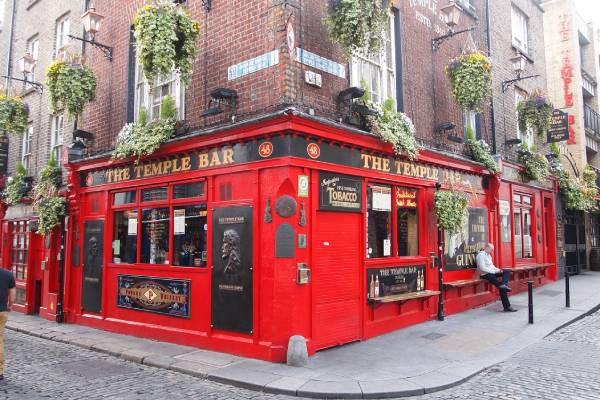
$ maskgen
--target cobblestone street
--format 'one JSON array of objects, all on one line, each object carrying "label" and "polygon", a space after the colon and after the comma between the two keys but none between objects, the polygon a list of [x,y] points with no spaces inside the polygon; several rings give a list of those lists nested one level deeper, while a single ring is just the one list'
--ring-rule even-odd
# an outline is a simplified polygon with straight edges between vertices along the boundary
[{"label": "cobblestone street", "polygon": [[[174,372],[129,362],[106,355],[69,345],[46,340],[7,330],[6,344],[7,362],[6,380],[0,384],[0,398],[25,400],[34,399],[242,399],[295,399],[288,396],[265,394],[220,384]],[[421,400],[464,399],[574,399],[600,399],[600,312],[599,310],[522,351],[510,359],[487,370],[464,384],[448,390],[414,398]]]}]

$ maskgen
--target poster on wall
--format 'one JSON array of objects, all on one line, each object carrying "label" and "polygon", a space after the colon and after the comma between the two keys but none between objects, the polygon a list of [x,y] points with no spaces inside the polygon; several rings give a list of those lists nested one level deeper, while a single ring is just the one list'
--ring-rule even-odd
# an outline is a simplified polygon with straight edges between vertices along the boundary
[{"label": "poster on wall", "polygon": [[324,172],[319,172],[319,210],[342,211],[361,212],[362,208],[362,183],[361,178],[339,174]]},{"label": "poster on wall", "polygon": [[214,209],[212,215],[212,275],[211,318],[213,328],[245,333],[252,333],[253,327],[252,279],[253,255],[252,206],[233,206]]},{"label": "poster on wall", "polygon": [[501,243],[511,243],[511,228],[510,209],[510,205],[509,201],[505,200],[499,200],[499,209],[501,232]]},{"label": "poster on wall", "polygon": [[407,293],[411,293],[425,290],[425,265],[417,265],[415,266],[401,266],[378,268],[369,268],[367,271],[367,299],[371,299]]},{"label": "poster on wall", "polygon": [[190,318],[190,303],[191,281],[159,278],[142,276],[124,275],[118,275],[117,292],[117,307],[157,313],[172,316],[186,318]]},{"label": "poster on wall", "polygon": [[445,233],[444,243],[445,243],[444,261],[445,270],[450,271],[476,268],[476,255],[485,245],[488,241],[488,212],[486,208],[470,208],[468,211],[468,217],[465,221],[461,231],[452,235]]}]

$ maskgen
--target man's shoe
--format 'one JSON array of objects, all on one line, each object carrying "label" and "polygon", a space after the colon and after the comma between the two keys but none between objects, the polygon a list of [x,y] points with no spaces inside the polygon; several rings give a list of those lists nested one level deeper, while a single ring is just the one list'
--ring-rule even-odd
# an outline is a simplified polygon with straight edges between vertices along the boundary
[{"label": "man's shoe", "polygon": [[505,312],[514,312],[518,311],[518,310],[512,307],[510,307],[503,310]]},{"label": "man's shoe", "polygon": [[0,381],[4,379],[4,378],[3,374],[0,374]]},{"label": "man's shoe", "polygon": [[507,292],[511,292],[512,290],[511,288],[504,284],[503,284],[499,286],[499,289],[507,291]]}]

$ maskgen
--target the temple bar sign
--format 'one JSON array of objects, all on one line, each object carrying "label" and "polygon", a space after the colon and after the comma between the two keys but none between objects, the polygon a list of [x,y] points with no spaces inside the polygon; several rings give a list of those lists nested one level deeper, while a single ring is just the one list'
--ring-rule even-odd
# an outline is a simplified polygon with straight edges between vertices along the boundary
[{"label": "the temple bar sign", "polygon": [[550,143],[564,141],[569,139],[569,132],[568,113],[555,109],[552,114],[552,122],[550,127],[547,132],[547,142]]}]

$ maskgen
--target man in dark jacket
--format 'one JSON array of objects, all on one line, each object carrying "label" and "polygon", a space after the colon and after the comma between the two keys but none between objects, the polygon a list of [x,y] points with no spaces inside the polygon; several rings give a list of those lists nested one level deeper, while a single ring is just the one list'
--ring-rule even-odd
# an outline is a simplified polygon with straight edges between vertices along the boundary
[{"label": "man in dark jacket", "polygon": [[15,280],[12,272],[2,268],[0,268],[0,380],[4,379],[4,336],[5,326],[8,316],[8,312],[10,312],[11,308],[14,303],[16,295]]}]

